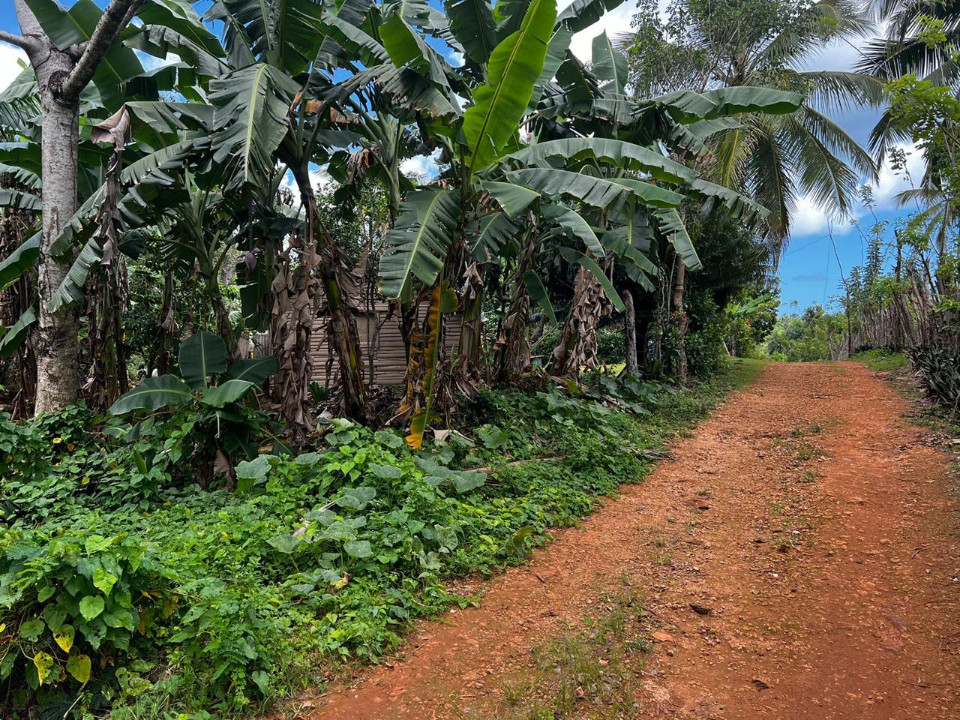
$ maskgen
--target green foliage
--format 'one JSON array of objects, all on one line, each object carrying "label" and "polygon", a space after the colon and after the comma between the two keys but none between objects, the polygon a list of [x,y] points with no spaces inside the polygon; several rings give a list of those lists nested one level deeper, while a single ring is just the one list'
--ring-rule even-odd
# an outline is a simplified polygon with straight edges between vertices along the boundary
[{"label": "green foliage", "polygon": [[[76,717],[110,708],[117,720],[152,718],[204,710],[222,717],[249,715],[264,702],[313,683],[318,669],[346,659],[372,660],[397,647],[410,620],[467,600],[448,594],[445,578],[520,562],[552,527],[570,525],[596,507],[599,496],[614,494],[621,482],[639,481],[651,466],[647,454],[703,415],[726,388],[746,380],[749,372],[738,365],[738,375],[726,374],[692,392],[628,377],[590,376],[586,389],[570,395],[555,388],[529,396],[517,390],[485,391],[465,415],[463,428],[414,455],[400,435],[335,420],[313,451],[298,455],[262,455],[236,465],[236,490],[210,489],[173,481],[182,457],[167,466],[160,458],[198,441],[199,426],[184,428],[175,415],[155,422],[156,434],[142,434],[133,447],[97,437],[98,421],[82,406],[24,425],[2,423],[4,507],[16,508],[0,538],[0,622],[14,638],[0,649],[8,668],[0,692],[17,689],[13,708],[70,706],[89,667],[90,678],[73,712]],[[161,476],[149,492],[110,489],[143,472],[138,456]],[[63,650],[53,632],[66,624],[74,629],[70,651]],[[8,709],[4,717],[19,720],[18,710]]]},{"label": "green foliage", "polygon": [[767,342],[767,353],[773,359],[794,362],[813,362],[831,359],[831,348],[836,347],[842,342],[846,328],[846,321],[843,315],[827,313],[822,307],[815,305],[805,310],[802,315],[784,315],[780,317]]},{"label": "green foliage", "polygon": [[873,370],[883,372],[897,370],[909,365],[910,361],[908,356],[904,353],[891,351],[886,349],[873,349],[860,352],[853,355],[851,359],[862,363]]}]

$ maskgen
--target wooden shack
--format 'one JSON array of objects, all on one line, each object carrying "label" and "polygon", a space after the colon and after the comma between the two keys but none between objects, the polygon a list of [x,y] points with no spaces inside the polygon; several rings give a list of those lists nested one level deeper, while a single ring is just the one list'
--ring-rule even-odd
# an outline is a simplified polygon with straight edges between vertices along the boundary
[{"label": "wooden shack", "polygon": [[[373,309],[360,311],[356,317],[364,379],[367,384],[380,386],[403,385],[406,371],[406,357],[399,317],[395,312],[391,317],[389,303],[381,302],[374,305]],[[314,321],[311,350],[313,354],[313,380],[321,385],[336,382],[339,364],[335,353],[329,345],[327,333],[328,318],[322,311]],[[444,318],[444,338],[447,351],[456,353],[459,343],[462,319],[461,313],[445,313]],[[422,322],[426,312],[426,304],[421,304],[418,321]]]}]

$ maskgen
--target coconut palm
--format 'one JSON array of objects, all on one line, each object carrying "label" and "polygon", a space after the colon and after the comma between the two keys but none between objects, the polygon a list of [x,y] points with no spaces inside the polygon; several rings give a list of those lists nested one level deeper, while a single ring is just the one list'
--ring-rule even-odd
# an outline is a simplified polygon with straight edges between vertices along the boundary
[{"label": "coconut palm", "polygon": [[871,27],[854,3],[843,0],[821,0],[809,6],[789,0],[730,0],[724,1],[678,0],[671,6],[671,22],[661,23],[657,14],[640,13],[635,31],[619,42],[631,50],[632,79],[657,84],[662,78],[650,74],[649,66],[670,68],[672,82],[684,83],[689,90],[747,85],[795,90],[806,95],[807,100],[797,112],[778,116],[746,114],[734,126],[705,128],[714,157],[700,168],[706,177],[724,186],[740,189],[769,210],[768,229],[778,251],[789,236],[791,214],[800,195],[807,195],[827,211],[841,216],[849,212],[862,176],[875,177],[875,162],[828,114],[850,107],[879,104],[883,97],[883,82],[862,72],[803,69],[803,64],[827,43],[856,39]]}]

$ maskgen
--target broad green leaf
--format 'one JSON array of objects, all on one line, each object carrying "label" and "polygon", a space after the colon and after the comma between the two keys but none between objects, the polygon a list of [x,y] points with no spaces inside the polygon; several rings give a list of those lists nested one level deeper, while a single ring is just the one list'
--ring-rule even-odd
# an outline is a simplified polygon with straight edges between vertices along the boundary
[{"label": "broad green leaf", "polygon": [[592,50],[592,59],[591,70],[598,79],[606,83],[605,89],[621,95],[626,89],[628,65],[626,55],[614,47],[605,31],[593,39]]},{"label": "broad green leaf", "polygon": [[266,356],[266,357],[241,360],[229,367],[226,377],[231,379],[248,381],[258,386],[263,384],[266,380],[279,370],[279,364],[274,356]]},{"label": "broad green leaf", "polygon": [[376,496],[376,489],[372,487],[365,487],[348,488],[344,490],[337,502],[339,506],[359,511],[365,508]]},{"label": "broad green leaf", "polygon": [[557,325],[557,318],[547,290],[540,278],[533,270],[527,270],[523,276],[523,281],[533,301],[546,313],[549,320],[552,325]]},{"label": "broad green leaf", "polygon": [[380,267],[383,294],[392,298],[409,296],[412,291],[413,280],[417,279],[425,285],[432,285],[442,268],[448,245],[456,226],[460,209],[460,193],[454,190],[418,190],[408,193],[401,206],[401,213],[392,230],[388,231]]},{"label": "broad green leaf", "polygon": [[7,209],[12,211],[35,212],[40,212],[42,209],[41,199],[36,195],[30,192],[6,188],[0,188],[0,208]]},{"label": "broad green leaf", "polygon": [[181,344],[178,356],[178,362],[181,375],[192,388],[204,387],[209,376],[226,371],[228,364],[228,355],[226,345],[222,338],[207,331],[201,331],[191,336]]},{"label": "broad green leaf", "polygon": [[103,598],[98,596],[84,596],[79,603],[79,608],[82,616],[88,622],[99,616],[104,610],[105,606],[105,602]]},{"label": "broad green leaf", "polygon": [[261,63],[240,69],[210,83],[210,101],[215,105],[214,122],[216,132],[212,138],[215,161],[236,163],[237,169],[236,179],[245,183],[261,182],[275,170],[275,152],[289,129],[288,112],[299,87],[295,81],[276,68]]},{"label": "broad green leaf", "polygon": [[484,473],[455,471],[451,475],[451,480],[457,493],[466,493],[484,485],[486,481],[487,477]]},{"label": "broad green leaf", "polygon": [[627,200],[633,191],[625,185],[605,179],[569,171],[543,168],[528,168],[505,173],[508,180],[524,186],[549,197],[565,197],[601,209],[610,209]]},{"label": "broad green leaf", "polygon": [[75,679],[82,684],[86,684],[90,680],[92,665],[90,657],[84,654],[78,654],[69,656],[66,666],[67,672]]},{"label": "broad green leaf", "polygon": [[666,157],[662,153],[634,144],[610,138],[567,138],[533,144],[508,156],[527,167],[552,167],[551,162],[561,158],[566,165],[587,160],[595,160],[629,170],[638,170],[648,173],[655,179],[678,184],[694,180],[697,174],[691,169]]},{"label": "broad green leaf", "polygon": [[0,261],[0,291],[5,290],[18,280],[24,272],[36,267],[38,262],[41,234],[37,232],[21,244],[6,258]]},{"label": "broad green leaf", "polygon": [[220,409],[230,403],[238,401],[250,392],[255,386],[252,382],[234,379],[225,381],[215,388],[205,388],[201,390],[200,402],[208,406],[215,408]]},{"label": "broad green leaf", "polygon": [[372,462],[369,466],[371,472],[377,477],[383,479],[397,479],[403,476],[403,471],[398,467],[387,465],[373,464]]},{"label": "broad green leaf", "polygon": [[28,641],[35,642],[39,639],[44,630],[45,626],[44,621],[40,619],[32,619],[21,623],[19,629],[19,635]]},{"label": "broad green leaf", "polygon": [[437,524],[433,528],[435,537],[441,546],[449,550],[454,550],[460,544],[455,530],[450,527]]},{"label": "broad green leaf", "polygon": [[117,576],[107,571],[102,568],[98,568],[94,573],[92,580],[94,586],[101,590],[105,596],[109,596],[110,593],[113,587],[119,579]]},{"label": "broad green leaf", "polygon": [[587,29],[601,19],[605,13],[613,10],[620,6],[624,0],[574,0],[557,16],[557,25],[574,33]]},{"label": "broad green leaf", "polygon": [[30,330],[37,320],[34,307],[29,307],[13,325],[0,328],[0,358],[4,358],[11,357],[22,345],[29,335]]},{"label": "broad green leaf", "polygon": [[641,104],[641,110],[645,107],[656,107],[663,108],[678,121],[686,123],[746,113],[783,114],[795,112],[803,103],[803,96],[796,93],[759,87],[735,86],[699,93],[687,91],[679,91],[651,99]]},{"label": "broad green leaf", "polygon": [[661,231],[672,245],[686,267],[691,270],[697,270],[702,269],[702,264],[680,216],[675,209],[656,211],[654,216]]},{"label": "broad green leaf", "polygon": [[444,8],[453,34],[461,44],[467,60],[480,67],[486,65],[496,45],[496,26],[491,3],[487,0],[444,0]]},{"label": "broad green leaf", "polygon": [[300,543],[300,538],[290,534],[284,534],[273,537],[267,540],[267,543],[282,553],[287,554],[292,554],[294,550]]},{"label": "broad green leaf", "polygon": [[582,241],[588,250],[598,257],[604,257],[605,251],[593,229],[580,214],[573,210],[563,206],[555,205],[543,207],[543,217],[556,223],[558,231],[567,236]]},{"label": "broad green leaf", "polygon": [[532,0],[518,31],[505,38],[492,52],[487,69],[487,82],[476,89],[473,95],[474,104],[464,113],[463,130],[470,154],[469,167],[475,173],[499,158],[511,138],[515,136],[544,66],[548,44],[550,40],[556,15],[555,0]]},{"label": "broad green leaf", "polygon": [[496,181],[482,181],[481,188],[495,199],[508,216],[515,217],[521,212],[529,207],[533,202],[539,198],[539,194],[534,190],[514,184]]},{"label": "broad green leaf", "polygon": [[122,415],[135,410],[157,410],[171,404],[177,405],[189,402],[194,398],[190,387],[178,378],[172,375],[164,375],[145,379],[135,388],[122,396],[110,407],[109,412],[114,415]]},{"label": "broad green leaf", "polygon": [[344,549],[347,554],[354,558],[360,559],[372,556],[373,552],[370,541],[364,540],[349,540],[344,543]]},{"label": "broad green leaf", "polygon": [[678,193],[660,186],[645,182],[628,178],[617,178],[613,182],[629,188],[634,194],[638,203],[649,207],[660,208],[675,208],[683,202],[684,196]]}]

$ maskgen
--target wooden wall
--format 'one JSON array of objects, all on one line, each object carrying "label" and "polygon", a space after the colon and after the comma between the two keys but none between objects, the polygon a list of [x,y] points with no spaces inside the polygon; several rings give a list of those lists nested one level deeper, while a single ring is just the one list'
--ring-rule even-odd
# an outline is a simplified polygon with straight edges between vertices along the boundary
[{"label": "wooden wall", "polygon": [[[379,302],[372,313],[359,313],[356,317],[361,353],[362,364],[365,382],[374,385],[403,385],[406,369],[406,357],[398,316],[389,317],[389,304]],[[338,361],[328,344],[326,316],[321,315],[315,318],[311,342],[313,355],[313,380],[321,385],[328,385],[328,370],[330,383],[336,383],[338,371]],[[448,352],[456,352],[458,348],[462,317],[460,313],[446,313],[444,317],[444,337]],[[420,307],[419,319],[421,323],[426,312],[426,304]]]}]

